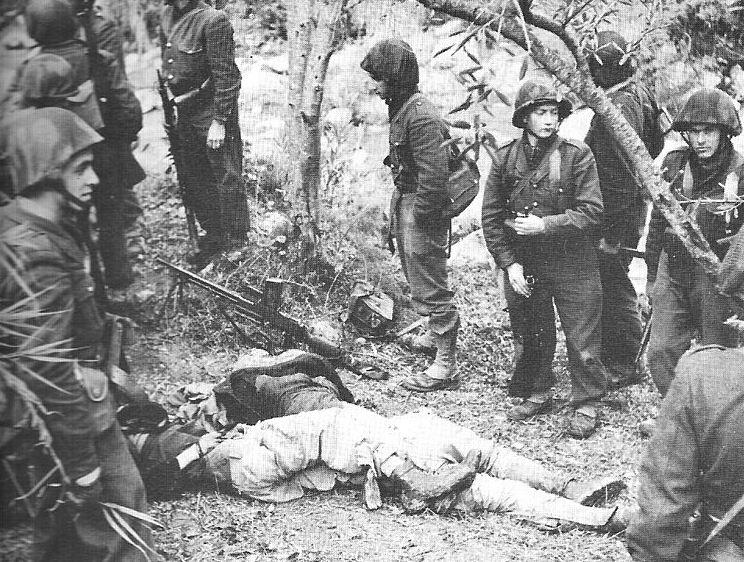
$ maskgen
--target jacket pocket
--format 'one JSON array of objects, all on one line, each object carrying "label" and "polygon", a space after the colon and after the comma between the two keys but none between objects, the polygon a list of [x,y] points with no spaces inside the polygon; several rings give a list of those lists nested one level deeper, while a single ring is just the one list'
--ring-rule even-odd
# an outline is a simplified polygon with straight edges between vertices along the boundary
[{"label": "jacket pocket", "polygon": [[[198,81],[203,77],[202,81],[209,75],[209,71],[206,50],[203,44],[191,42],[185,42],[178,45],[176,67],[184,78],[192,78]],[[196,84],[196,87],[201,84]]]}]

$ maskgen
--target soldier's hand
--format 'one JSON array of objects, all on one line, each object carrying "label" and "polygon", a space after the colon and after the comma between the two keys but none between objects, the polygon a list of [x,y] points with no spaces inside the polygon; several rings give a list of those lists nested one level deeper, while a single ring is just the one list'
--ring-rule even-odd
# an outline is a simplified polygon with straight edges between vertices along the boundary
[{"label": "soldier's hand", "polygon": [[211,432],[202,436],[199,440],[199,447],[202,454],[205,455],[207,454],[218,445],[221,439],[221,434],[218,432]]},{"label": "soldier's hand", "polygon": [[506,268],[509,282],[514,291],[518,294],[526,298],[529,298],[531,294],[531,290],[524,275],[523,266],[518,263],[514,263]]},{"label": "soldier's hand", "polygon": [[542,218],[532,214],[529,214],[525,216],[517,216],[514,222],[514,228],[517,234],[522,235],[529,236],[541,234],[545,231],[545,223]]},{"label": "soldier's hand", "polygon": [[212,149],[215,150],[219,149],[224,143],[225,137],[226,135],[225,126],[223,122],[217,120],[213,120],[208,131],[207,138],[207,146]]}]

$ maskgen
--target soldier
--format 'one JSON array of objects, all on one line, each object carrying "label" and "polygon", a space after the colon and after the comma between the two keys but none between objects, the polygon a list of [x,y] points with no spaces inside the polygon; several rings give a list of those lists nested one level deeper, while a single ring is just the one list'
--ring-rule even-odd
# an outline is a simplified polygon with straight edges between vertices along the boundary
[{"label": "soldier", "polygon": [[177,128],[183,154],[184,169],[178,171],[185,190],[184,199],[186,206],[192,209],[206,234],[199,242],[199,251],[187,259],[198,267],[204,267],[215,254],[244,243],[249,225],[247,199],[242,174],[242,144],[238,120],[238,99],[241,83],[241,75],[234,59],[233,29],[226,14],[209,6],[200,0],[166,0],[160,32],[163,71],[172,94],[179,96],[195,90],[200,92],[178,107]]},{"label": "soldier", "polygon": [[135,140],[142,125],[141,107],[113,55],[100,49],[94,56],[84,42],[76,38],[78,22],[67,0],[30,0],[25,12],[29,35],[39,43],[43,54],[54,54],[66,59],[73,69],[73,85],[77,88],[93,90],[96,96],[104,126],[100,131],[105,141],[95,146],[94,166],[96,173],[103,182],[97,186],[93,196],[99,235],[99,250],[105,269],[107,286],[113,289],[125,288],[134,281],[134,274],[128,258],[125,230],[131,225],[131,213],[127,213],[124,203],[131,188],[145,177],[144,172],[131,153],[130,144]]},{"label": "soldier", "polygon": [[[643,329],[638,307],[637,295],[628,274],[632,258],[619,252],[619,247],[636,248],[645,225],[647,208],[644,200],[642,188],[624,152],[598,116],[594,116],[586,141],[595,157],[604,207],[601,235],[599,261],[603,292],[602,321],[602,359],[616,387],[640,382],[634,363],[641,343]],[[634,71],[632,61],[627,55],[627,41],[615,31],[602,31],[597,36],[597,49],[586,57],[596,85],[610,91],[608,95],[640,137],[652,157],[656,157],[663,147],[663,139],[657,123],[659,111],[653,96],[643,84],[633,79]]]},{"label": "soldier", "polygon": [[[634,560],[659,562],[680,560],[731,561],[744,560],[744,515],[740,512],[713,538],[696,553],[717,523],[744,495],[744,426],[741,422],[744,417],[744,349],[726,349],[722,345],[712,344],[691,350],[681,358],[661,409],[654,434],[641,463],[639,474],[638,504],[641,510],[632,518],[628,534],[628,548]],[[735,309],[744,310],[744,231],[740,231],[724,261],[718,283]],[[694,529],[690,529],[687,524],[697,509],[701,514]]]},{"label": "soldier", "polygon": [[[49,414],[45,419],[55,451],[72,483],[65,496],[67,505],[52,512],[44,512],[35,523],[35,554],[46,560],[145,560],[142,554],[109,527],[94,503],[98,500],[112,502],[143,512],[147,510],[144,486],[114,416],[113,406],[105,375],[96,369],[104,322],[93,298],[92,280],[86,272],[86,254],[75,225],[78,213],[86,214],[97,178],[92,168],[92,147],[103,138],[71,112],[60,108],[24,109],[4,121],[0,133],[0,149],[10,163],[14,200],[0,208],[0,238],[19,260],[15,273],[0,280],[0,302],[3,306],[21,303],[29,293],[33,295],[36,315],[29,319],[33,334],[5,333],[2,342],[3,354],[62,344],[64,351],[54,363],[33,356],[20,359],[16,373],[39,398]],[[151,545],[149,530],[132,523],[142,539]]]},{"label": "soldier", "polygon": [[[663,166],[665,175],[680,200],[703,200],[689,203],[688,212],[693,213],[713,251],[721,258],[726,254],[727,240],[740,229],[744,214],[721,200],[734,200],[744,192],[744,157],[733,148],[730,137],[740,134],[742,130],[736,107],[730,97],[720,90],[703,89],[694,93],[674,120],[672,128],[681,133],[690,147],[672,151],[666,156]],[[689,254],[659,211],[654,208],[649,229],[646,253],[648,268],[647,294],[651,296],[653,307],[648,354],[648,364],[653,379],[662,396],[666,394],[673,377],[677,361],[690,346],[693,337],[697,331],[697,342],[704,345],[715,344],[731,347],[736,345],[736,339],[723,323],[731,314],[731,301],[718,293],[705,271]]]},{"label": "soldier", "polygon": [[574,410],[568,429],[570,436],[583,439],[593,433],[598,424],[597,402],[607,392],[607,375],[600,356],[602,295],[595,244],[602,213],[602,201],[594,158],[586,144],[557,136],[558,124],[571,112],[571,104],[550,84],[529,80],[519,88],[512,123],[525,130],[523,135],[498,149],[484,192],[482,223],[487,246],[497,263],[506,272],[504,286],[515,342],[515,371],[509,385],[509,394],[525,399],[508,413],[511,419],[524,420],[545,411],[550,407],[555,378],[551,367],[556,344],[553,300],[565,332],[572,386],[571,403]]},{"label": "soldier", "polygon": [[434,362],[425,372],[415,374],[401,384],[411,391],[426,392],[452,387],[456,384],[456,343],[460,320],[453,298],[454,293],[448,285],[447,258],[449,222],[441,216],[447,204],[448,150],[441,146],[446,137],[446,128],[435,107],[418,91],[419,71],[416,57],[409,45],[401,40],[383,40],[373,46],[360,65],[377,84],[377,92],[389,107],[390,129],[389,133],[390,153],[384,161],[392,168],[395,188],[391,202],[391,223],[389,245],[393,248],[392,238],[395,238],[404,274],[409,284],[415,309],[420,315],[428,317],[428,329],[424,335],[414,338],[409,344],[414,350],[436,354]]}]

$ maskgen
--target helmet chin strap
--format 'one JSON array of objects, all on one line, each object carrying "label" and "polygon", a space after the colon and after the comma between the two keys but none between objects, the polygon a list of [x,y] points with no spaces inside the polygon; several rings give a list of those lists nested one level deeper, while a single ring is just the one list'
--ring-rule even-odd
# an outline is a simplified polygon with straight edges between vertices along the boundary
[{"label": "helmet chin strap", "polygon": [[58,191],[63,197],[68,204],[72,204],[75,208],[71,209],[73,212],[81,214],[87,214],[89,211],[92,205],[90,202],[86,203],[77,197],[73,195],[63,187],[59,187]]}]

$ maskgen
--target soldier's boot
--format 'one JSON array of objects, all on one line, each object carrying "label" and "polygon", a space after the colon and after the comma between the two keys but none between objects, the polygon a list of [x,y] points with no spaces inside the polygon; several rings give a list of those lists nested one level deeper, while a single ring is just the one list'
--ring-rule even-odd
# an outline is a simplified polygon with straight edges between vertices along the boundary
[{"label": "soldier's boot", "polygon": [[437,347],[434,333],[427,329],[423,334],[406,334],[398,339],[398,343],[402,346],[414,352],[423,354],[432,357],[436,357]]},{"label": "soldier's boot", "polygon": [[431,506],[446,496],[457,493],[469,487],[475,478],[477,462],[465,462],[446,465],[436,473],[425,472],[417,467],[410,461],[406,461],[391,474],[390,478],[400,491],[400,500],[405,511],[409,513],[418,513]]},{"label": "soldier's boot", "polygon": [[458,326],[441,335],[434,333],[434,339],[436,346],[436,356],[434,361],[423,373],[419,373],[406,379],[401,383],[403,387],[409,390],[419,392],[427,392],[456,387],[459,381],[456,375],[456,353]]}]

